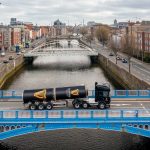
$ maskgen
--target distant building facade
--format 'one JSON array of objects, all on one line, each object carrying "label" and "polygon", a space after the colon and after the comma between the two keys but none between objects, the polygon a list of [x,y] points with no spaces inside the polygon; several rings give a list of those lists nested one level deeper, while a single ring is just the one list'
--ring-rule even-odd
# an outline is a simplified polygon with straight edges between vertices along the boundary
[{"label": "distant building facade", "polygon": [[65,23],[62,23],[59,19],[55,21],[53,27],[56,29],[52,29],[54,33],[52,34],[57,36],[62,35],[66,35],[67,34],[66,25]]},{"label": "distant building facade", "polygon": [[1,25],[0,28],[0,50],[10,50],[11,48],[11,30],[10,26],[5,26]]},{"label": "distant building facade", "polygon": [[11,37],[11,42],[13,46],[21,45],[22,44],[21,39],[21,28],[17,27],[12,27],[11,35],[12,39]]}]

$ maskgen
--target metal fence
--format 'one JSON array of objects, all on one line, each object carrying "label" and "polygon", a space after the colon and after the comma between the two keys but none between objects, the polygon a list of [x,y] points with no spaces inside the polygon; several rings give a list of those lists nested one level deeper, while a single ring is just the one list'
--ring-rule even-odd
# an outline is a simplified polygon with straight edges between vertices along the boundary
[{"label": "metal fence", "polygon": [[[146,98],[150,100],[150,90],[112,90],[111,93],[111,98]],[[0,99],[22,99],[22,96],[23,90],[8,90],[6,91],[0,90]],[[89,90],[88,93],[88,98],[94,98],[95,96],[95,91],[93,90]]]},{"label": "metal fence", "polygon": [[19,119],[20,122],[20,119],[35,119],[39,118],[52,119],[59,119],[64,118],[75,119],[79,118],[84,119],[112,119],[116,118],[121,119],[138,118],[147,118],[147,120],[150,116],[150,110],[62,110],[44,111],[39,111],[21,110],[8,110],[4,111],[0,111],[0,120],[7,119]]},{"label": "metal fence", "polygon": [[[112,90],[111,93],[111,98],[149,98],[150,101],[150,90]],[[95,96],[95,92],[96,91],[92,90],[90,91],[89,92],[89,98],[94,98]]]}]

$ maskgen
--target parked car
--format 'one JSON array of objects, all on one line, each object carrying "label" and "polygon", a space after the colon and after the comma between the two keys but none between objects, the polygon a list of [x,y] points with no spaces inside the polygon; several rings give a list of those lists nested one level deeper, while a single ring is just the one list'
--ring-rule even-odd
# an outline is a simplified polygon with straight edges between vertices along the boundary
[{"label": "parked car", "polygon": [[123,58],[122,61],[122,63],[127,63],[127,60]]},{"label": "parked car", "polygon": [[5,56],[5,52],[2,52],[1,55],[3,58]]},{"label": "parked car", "polygon": [[3,63],[8,63],[10,61],[6,60],[3,60]]},{"label": "parked car", "polygon": [[18,52],[17,55],[21,55],[21,52]]},{"label": "parked car", "polygon": [[114,56],[114,54],[112,53],[110,53],[109,56]]},{"label": "parked car", "polygon": [[117,60],[121,60],[121,59],[118,55],[116,58]]},{"label": "parked car", "polygon": [[21,53],[25,53],[25,50],[22,50]]},{"label": "parked car", "polygon": [[10,55],[9,60],[13,60],[14,59],[12,55],[11,57]]}]

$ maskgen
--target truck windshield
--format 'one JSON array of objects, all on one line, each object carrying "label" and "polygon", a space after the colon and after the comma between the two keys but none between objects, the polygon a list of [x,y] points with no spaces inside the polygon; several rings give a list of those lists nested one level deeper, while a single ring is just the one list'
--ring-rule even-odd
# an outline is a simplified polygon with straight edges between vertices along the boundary
[{"label": "truck windshield", "polygon": [[103,91],[103,97],[109,97],[109,92],[107,91]]}]

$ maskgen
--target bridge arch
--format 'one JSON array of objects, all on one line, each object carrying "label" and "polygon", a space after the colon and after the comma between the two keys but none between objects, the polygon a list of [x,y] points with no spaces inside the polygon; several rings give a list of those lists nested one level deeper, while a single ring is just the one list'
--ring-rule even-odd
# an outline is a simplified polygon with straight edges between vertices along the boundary
[{"label": "bridge arch", "polygon": [[[14,125],[6,126],[0,126],[0,130],[2,131],[0,134],[0,138],[1,140],[10,138],[23,135],[30,134],[36,132],[43,132],[55,130],[59,130],[76,129],[96,129],[109,130],[123,132],[127,132],[127,133],[143,135],[143,132],[142,132],[145,126],[146,126],[147,131],[149,129],[149,125],[146,124],[146,125],[134,124],[132,126],[130,125],[124,125],[120,123],[117,124],[113,123],[109,124],[111,123],[106,124],[100,123],[80,123],[82,122],[78,123],[73,122],[71,123],[59,123],[49,124],[41,123],[31,124],[27,126],[23,125],[19,125],[13,126]],[[128,126],[130,129],[132,128],[132,132],[131,132],[127,130]],[[134,128],[135,130],[134,132],[133,130]]]}]

